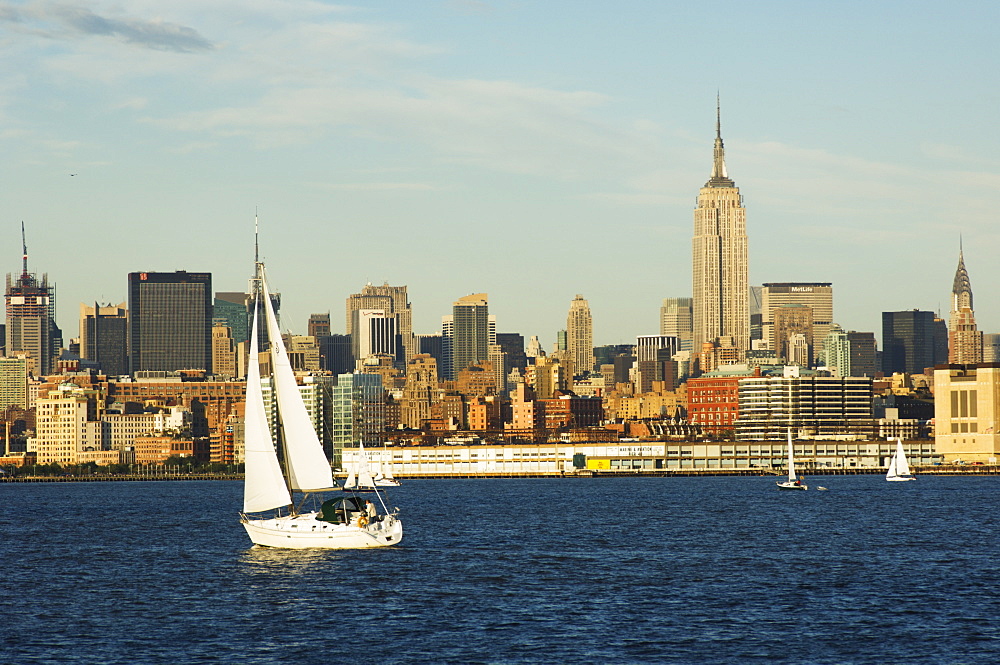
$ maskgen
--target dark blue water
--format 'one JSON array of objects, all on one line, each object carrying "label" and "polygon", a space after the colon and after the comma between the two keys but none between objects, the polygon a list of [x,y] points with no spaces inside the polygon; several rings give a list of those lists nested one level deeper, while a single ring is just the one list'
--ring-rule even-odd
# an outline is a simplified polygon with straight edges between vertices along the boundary
[{"label": "dark blue water", "polygon": [[237,518],[243,488],[236,482],[1,484],[0,532],[0,663],[675,663],[1000,663],[1000,601],[997,522],[1000,477],[921,478],[913,483],[887,483],[879,476],[809,478],[830,487],[828,492],[779,492],[770,478],[507,480],[409,480],[390,495],[406,520],[403,546],[373,551],[285,551],[252,548]]}]

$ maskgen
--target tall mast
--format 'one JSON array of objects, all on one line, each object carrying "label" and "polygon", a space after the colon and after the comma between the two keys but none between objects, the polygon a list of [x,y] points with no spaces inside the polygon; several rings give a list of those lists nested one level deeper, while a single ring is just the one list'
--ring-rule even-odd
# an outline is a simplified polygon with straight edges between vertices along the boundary
[{"label": "tall mast", "polygon": [[248,281],[248,290],[246,306],[250,325],[258,325],[258,333],[262,330],[267,330],[265,325],[262,329],[257,321],[261,286],[261,265],[259,259],[259,244],[258,240],[259,232],[257,208],[255,206],[254,233],[254,273]]},{"label": "tall mast", "polygon": [[249,293],[252,299],[256,301],[258,297],[261,277],[262,267],[259,257],[259,219],[257,210],[255,207],[254,230],[254,273],[250,280]]}]

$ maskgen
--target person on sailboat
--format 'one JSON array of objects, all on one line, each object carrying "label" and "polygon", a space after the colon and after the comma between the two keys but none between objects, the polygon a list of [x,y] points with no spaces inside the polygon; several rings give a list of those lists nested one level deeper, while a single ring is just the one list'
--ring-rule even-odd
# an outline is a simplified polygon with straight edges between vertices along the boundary
[{"label": "person on sailboat", "polygon": [[370,500],[366,500],[366,504],[365,509],[369,524],[378,521],[377,511],[374,505]]}]

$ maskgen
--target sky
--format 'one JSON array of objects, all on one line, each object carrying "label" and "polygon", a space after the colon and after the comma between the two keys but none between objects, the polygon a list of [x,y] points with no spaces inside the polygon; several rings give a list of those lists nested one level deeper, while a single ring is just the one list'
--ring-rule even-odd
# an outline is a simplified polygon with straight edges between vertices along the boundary
[{"label": "sky", "polygon": [[500,331],[536,335],[551,349],[576,293],[591,303],[595,345],[633,342],[636,335],[656,334],[662,298],[690,295],[693,212],[698,192],[710,175],[718,94],[729,175],[740,188],[747,211],[751,282],[833,282],[835,320],[846,329],[881,333],[881,312],[919,308],[947,313],[961,243],[981,330],[1000,333],[1000,229],[1000,148],[997,129],[1000,4],[993,2],[744,2],[439,0],[330,3],[311,0],[0,1],[0,230],[0,272],[20,273],[21,221],[25,222],[30,271],[47,274],[57,288],[57,319],[67,339],[78,335],[78,304],[126,302],[129,271],[211,271],[215,291],[241,291],[252,273],[255,213],[272,289],[282,292],[282,327],[304,335],[310,313],[331,311],[334,332],[344,332],[344,299],[368,283],[408,285],[416,334],[436,333],[455,299],[485,291]]}]

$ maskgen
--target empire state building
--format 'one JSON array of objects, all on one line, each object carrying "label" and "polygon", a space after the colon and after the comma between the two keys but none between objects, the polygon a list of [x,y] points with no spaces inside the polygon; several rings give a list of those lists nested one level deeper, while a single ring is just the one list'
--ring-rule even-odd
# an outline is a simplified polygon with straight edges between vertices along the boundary
[{"label": "empire state building", "polygon": [[694,229],[692,267],[693,309],[693,351],[700,352],[704,343],[711,343],[722,337],[730,337],[733,345],[742,352],[750,347],[748,268],[748,244],[746,232],[745,211],[739,190],[728,176],[725,164],[719,107],[717,102],[717,119],[712,172],[710,178],[700,190],[694,216]]}]

